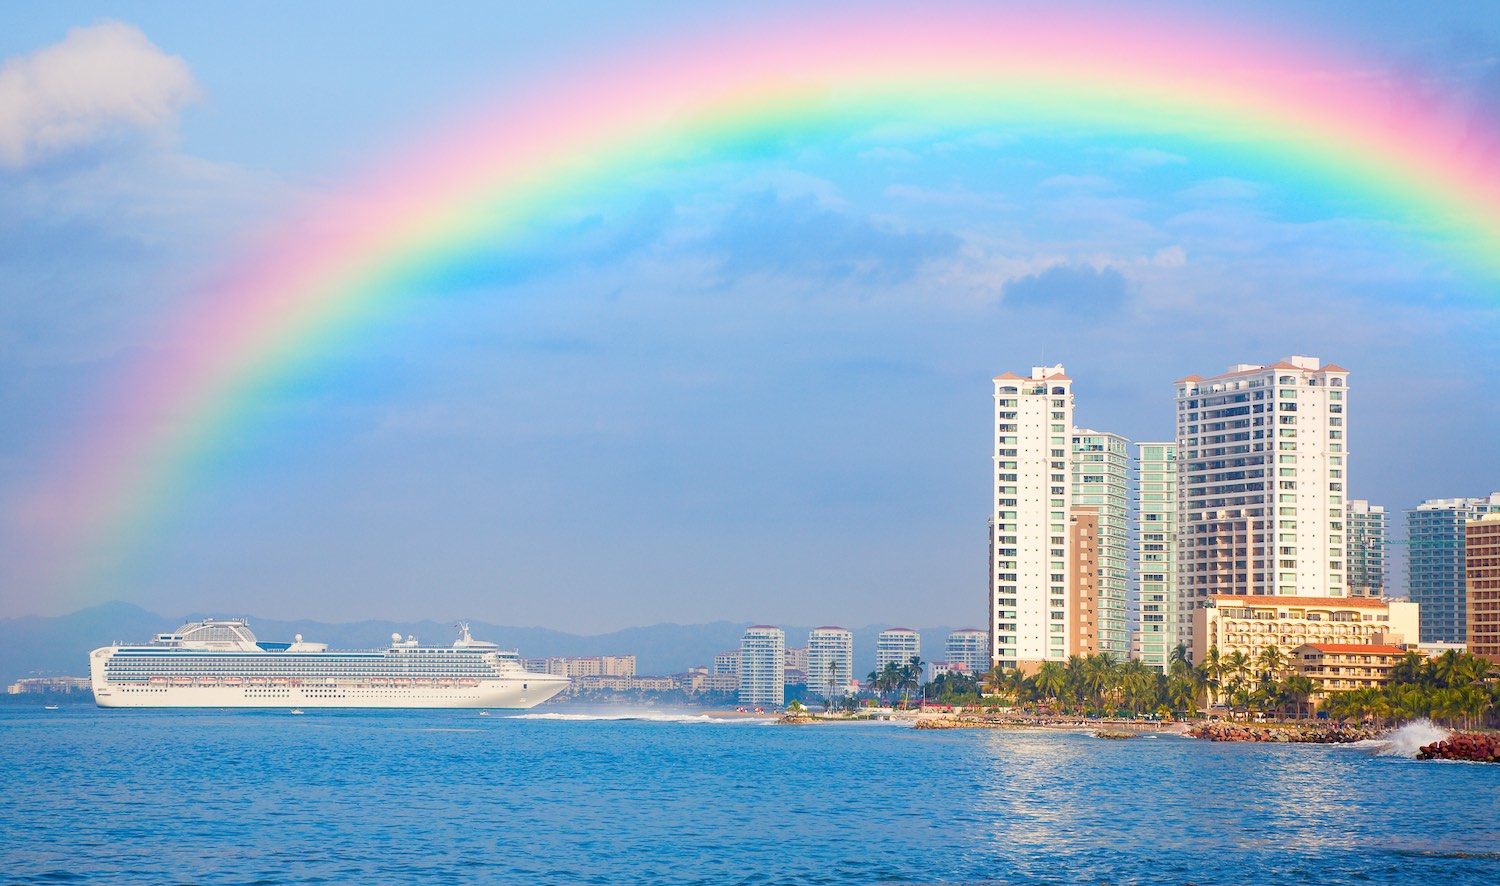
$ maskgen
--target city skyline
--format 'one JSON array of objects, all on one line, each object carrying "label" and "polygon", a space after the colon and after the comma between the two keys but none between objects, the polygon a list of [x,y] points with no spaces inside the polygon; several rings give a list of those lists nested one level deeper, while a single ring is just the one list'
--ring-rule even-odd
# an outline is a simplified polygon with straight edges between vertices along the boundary
[{"label": "city skyline", "polygon": [[[1088,84],[1042,109],[1001,91],[1002,112],[978,111],[936,86],[936,115],[896,102],[812,112],[764,111],[764,121],[606,157],[609,173],[487,226],[404,276],[387,277],[326,335],[316,326],[202,413],[157,413],[151,397],[119,397],[121,382],[218,342],[179,331],[253,261],[268,274],[282,264],[265,243],[343,237],[315,207],[375,195],[350,185],[385,168],[433,186],[443,171],[402,164],[428,146],[488,122],[482,111],[597,91],[578,81],[606,69],[636,76],[651,53],[731,44],[743,24],[752,48],[856,25],[848,58],[902,19],[895,7],[835,4],[816,14],[774,3],[751,18],[684,4],[647,10],[386,10],[378,17],[337,2],[308,11],[295,33],[248,3],[182,11],[147,4],[47,7],[0,15],[0,274],[0,618],[66,612],[114,598],[170,611],[252,611],[301,618],[418,618],[449,613],[590,631],[664,622],[989,624],[984,610],[989,379],[1022,366],[1063,364],[1079,383],[1079,424],[1135,441],[1172,440],[1174,379],[1309,353],[1349,368],[1358,399],[1351,496],[1384,508],[1393,537],[1423,500],[1486,495],[1500,486],[1488,444],[1499,435],[1500,351],[1497,269],[1470,251],[1485,227],[1420,197],[1422,178],[1390,183],[1300,154],[1295,134],[1258,142],[1247,125],[1147,94],[1124,123],[1091,104]],[[1263,47],[1300,47],[1360,92],[1392,104],[1425,96],[1423,120],[1458,122],[1482,153],[1500,131],[1500,12],[1452,2],[1414,10],[1400,4],[1236,4],[1211,12],[1163,1],[1112,20],[1104,6],[933,7],[935,34],[980,16],[979,39],[1033,27],[1061,52],[1100,46],[1127,87],[1142,73],[1148,31],[1168,55],[1238,51],[1269,64],[1288,59]],[[1400,546],[1386,553],[1391,587],[1405,584]],[[795,57],[782,74],[811,78],[824,70]],[[167,373],[159,387],[193,386],[199,379]],[[173,456],[133,457],[169,438]],[[119,466],[101,485],[86,468]],[[830,49],[829,71],[853,69]],[[1108,642],[1130,642],[1107,619]]]}]

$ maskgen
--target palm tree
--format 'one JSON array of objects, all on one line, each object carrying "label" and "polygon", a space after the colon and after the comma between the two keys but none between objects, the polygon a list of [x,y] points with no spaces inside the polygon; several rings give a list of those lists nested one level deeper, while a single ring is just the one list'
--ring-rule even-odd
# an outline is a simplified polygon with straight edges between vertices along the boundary
[{"label": "palm tree", "polygon": [[837,662],[831,657],[826,666],[825,690],[826,710],[832,712],[834,704],[834,696],[838,682],[838,671]]},{"label": "palm tree", "polygon": [[1271,681],[1279,679],[1289,663],[1288,658],[1278,645],[1266,645],[1257,656],[1257,662]]},{"label": "palm tree", "polygon": [[906,664],[898,667],[899,673],[899,685],[902,691],[903,699],[903,706],[907,706],[910,692],[920,689],[922,681],[922,670],[925,664],[918,656],[913,655]]},{"label": "palm tree", "polygon": [[1290,701],[1296,704],[1298,720],[1304,717],[1304,706],[1308,699],[1317,691],[1317,684],[1310,678],[1302,674],[1294,674],[1287,677],[1282,684],[1284,695]]},{"label": "palm tree", "polygon": [[1389,673],[1390,681],[1395,684],[1408,684],[1416,686],[1422,685],[1426,680],[1429,670],[1427,657],[1417,650],[1408,650],[1391,669]]},{"label": "palm tree", "polygon": [[1032,679],[1034,685],[1044,698],[1059,700],[1067,685],[1067,672],[1059,662],[1047,661],[1040,665],[1036,674]]}]

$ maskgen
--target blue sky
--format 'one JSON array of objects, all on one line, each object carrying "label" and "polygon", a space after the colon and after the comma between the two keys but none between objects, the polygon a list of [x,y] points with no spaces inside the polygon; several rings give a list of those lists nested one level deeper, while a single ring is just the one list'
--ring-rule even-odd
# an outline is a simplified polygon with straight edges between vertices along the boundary
[{"label": "blue sky", "polygon": [[[1032,127],[934,129],[901,121],[829,137],[761,145],[673,170],[652,170],[534,220],[528,234],[453,266],[429,292],[372,318],[262,400],[259,413],[105,586],[86,593],[50,585],[21,513],[22,498],[113,377],[154,348],[203,275],[370,154],[498,92],[545,88],[547,72],[647,38],[721,24],[701,3],[630,10],[620,3],[495,9],[493,4],[52,4],[0,9],[0,581],[0,616],[64,611],[112,597],[169,612],[197,610],[330,619],[460,617],[590,632],[662,621],[984,624],[992,375],[1060,361],[1077,381],[1079,423],[1145,440],[1170,434],[1172,380],[1297,353],[1319,355],[1352,369],[1350,492],[1398,512],[1427,497],[1483,494],[1499,488],[1500,286],[1439,241],[1277,165],[1196,142]],[[1287,3],[1225,7],[1224,27],[1245,20],[1343,44],[1500,124],[1500,13],[1472,3]],[[52,76],[53,91],[24,87],[20,71]],[[60,127],[59,105],[95,110]],[[115,77],[81,76],[105,57]],[[767,7],[795,25],[795,4]]]}]

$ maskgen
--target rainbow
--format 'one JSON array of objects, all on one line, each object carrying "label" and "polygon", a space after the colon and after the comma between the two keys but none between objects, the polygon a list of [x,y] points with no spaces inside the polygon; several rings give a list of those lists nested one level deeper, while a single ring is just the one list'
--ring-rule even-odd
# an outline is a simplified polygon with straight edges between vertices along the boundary
[{"label": "rainbow", "polygon": [[27,514],[53,540],[56,559],[79,566],[67,583],[97,587],[195,477],[194,465],[246,419],[257,389],[289,372],[383,304],[421,290],[422,276],[462,256],[483,238],[505,237],[544,207],[585,190],[651,170],[689,165],[777,132],[845,132],[883,121],[1083,126],[1099,131],[1170,135],[1242,151],[1371,202],[1394,219],[1445,239],[1490,271],[1500,270],[1500,139],[1455,109],[1424,99],[1415,87],[1330,47],[1248,30],[1243,22],[1160,20],[1141,14],[1018,13],[985,9],[934,10],[826,13],[694,31],[553,76],[544,87],[482,104],[431,138],[391,153],[322,202],[305,208],[206,288],[195,310],[174,320],[174,349],[146,361],[105,397],[84,446],[65,454]]}]

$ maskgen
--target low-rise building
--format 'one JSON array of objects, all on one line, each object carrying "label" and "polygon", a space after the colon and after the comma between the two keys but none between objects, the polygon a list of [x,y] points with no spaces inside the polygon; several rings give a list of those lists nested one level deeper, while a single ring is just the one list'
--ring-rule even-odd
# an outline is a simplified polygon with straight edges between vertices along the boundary
[{"label": "low-rise building", "polygon": [[1319,686],[1311,699],[1318,700],[1326,697],[1330,693],[1366,688],[1381,688],[1389,682],[1389,672],[1407,652],[1406,646],[1386,644],[1318,644],[1302,644],[1291,651],[1291,660],[1301,674],[1313,680]]},{"label": "low-rise building", "polygon": [[1221,658],[1239,651],[1253,658],[1268,646],[1277,646],[1285,656],[1304,644],[1367,645],[1415,643],[1419,629],[1419,606],[1412,601],[1384,598],[1211,595],[1194,614],[1193,636],[1204,642],[1194,649],[1195,664],[1203,662],[1210,647],[1217,647]]},{"label": "low-rise building", "polygon": [[58,676],[54,677],[23,678],[7,686],[7,694],[14,695],[54,692],[69,693],[91,691],[91,679],[87,677]]}]

